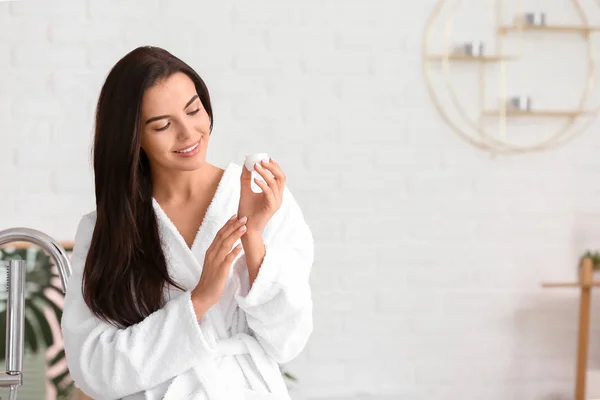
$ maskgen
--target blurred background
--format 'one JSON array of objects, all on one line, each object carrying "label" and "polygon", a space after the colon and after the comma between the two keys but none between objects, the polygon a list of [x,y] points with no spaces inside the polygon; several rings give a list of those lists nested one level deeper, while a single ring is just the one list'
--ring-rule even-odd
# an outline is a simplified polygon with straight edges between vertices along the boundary
[{"label": "blurred background", "polygon": [[[209,161],[222,167],[230,160],[241,164],[246,153],[266,151],[280,162],[315,237],[316,255],[312,276],[315,330],[303,354],[283,368],[298,380],[289,382],[294,400],[410,400],[433,399],[470,400],[557,400],[574,398],[579,289],[542,289],[542,281],[575,281],[583,252],[600,250],[600,122],[593,122],[576,137],[553,149],[513,155],[476,147],[456,134],[436,105],[432,93],[441,93],[451,81],[468,116],[514,142],[538,143],[580,115],[576,109],[597,110],[599,89],[589,85],[597,71],[593,60],[600,47],[592,32],[576,30],[522,33],[521,42],[511,35],[503,44],[504,54],[522,54],[514,63],[452,63],[452,73],[444,76],[443,63],[429,66],[423,53],[426,26],[432,27],[431,54],[442,54],[444,45],[479,40],[486,41],[486,53],[496,54],[497,10],[502,7],[505,24],[512,25],[515,10],[545,12],[547,25],[581,26],[585,14],[589,26],[600,26],[600,2],[593,0],[505,0],[303,0],[208,1],[172,0],[24,0],[0,2],[0,229],[22,226],[38,229],[65,243],[73,240],[78,219],[95,207],[90,153],[96,100],[109,69],[125,54],[140,45],[162,46],[192,66],[205,80],[212,96],[215,124],[208,153]],[[66,378],[49,365],[61,351],[59,336],[49,350],[28,351],[26,386],[20,391],[22,399],[57,398],[54,377]],[[495,115],[477,121],[480,104],[493,111],[507,95],[530,95],[534,108],[568,111],[501,120]],[[598,310],[598,302],[593,307],[588,369],[600,368],[600,326],[594,317]],[[430,19],[440,6],[456,11],[454,19]],[[488,87],[485,99],[479,96],[481,85]],[[588,88],[585,103],[578,102]]]}]

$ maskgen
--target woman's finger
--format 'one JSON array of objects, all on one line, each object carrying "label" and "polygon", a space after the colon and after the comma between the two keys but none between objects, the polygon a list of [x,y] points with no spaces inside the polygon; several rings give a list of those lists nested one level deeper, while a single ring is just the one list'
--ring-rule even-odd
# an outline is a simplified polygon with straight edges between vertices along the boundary
[{"label": "woman's finger", "polygon": [[222,260],[221,260],[216,263],[216,267],[218,268],[218,272],[220,272],[220,276],[224,279],[228,277],[231,265],[234,259],[238,256],[242,249],[241,243],[232,249],[230,253],[224,256]]},{"label": "woman's finger", "polygon": [[277,191],[279,185],[277,181],[276,181],[274,177],[267,168],[263,167],[257,163],[255,167],[255,169],[263,178],[269,186],[269,187],[275,191]]},{"label": "woman's finger", "polygon": [[266,197],[268,202],[272,204],[274,204],[275,196],[275,194],[273,190],[264,182],[258,179],[255,179],[255,183],[262,189],[263,193]]},{"label": "woman's finger", "polygon": [[278,163],[271,159],[269,163],[264,163],[265,169],[266,169],[273,174],[277,183],[277,190],[274,190],[275,195],[279,201],[283,196],[283,191],[285,186],[286,178],[285,174]]},{"label": "woman's finger", "polygon": [[238,226],[237,225],[237,229],[233,229],[229,235],[220,242],[215,258],[219,263],[222,262],[230,251],[232,251],[233,244],[244,235],[246,231],[245,221]]},{"label": "woman's finger", "polygon": [[233,260],[241,251],[243,246],[242,245],[241,243],[234,247],[233,250],[225,257],[224,264],[226,265],[230,265]]},{"label": "woman's finger", "polygon": [[220,241],[226,240],[238,229],[242,226],[247,222],[247,217],[243,215],[240,219],[236,218],[236,220],[225,229],[221,238]]},{"label": "woman's finger", "polygon": [[238,218],[237,214],[234,214],[219,230],[215,236],[215,241],[220,240],[225,236],[226,232],[230,230],[232,226],[236,224],[238,219]]},{"label": "woman's finger", "polygon": [[228,237],[238,228],[247,222],[247,218],[243,216],[241,222],[236,213],[235,215],[230,218],[217,233],[211,244],[207,250],[206,255],[212,259],[213,255],[212,252],[217,252],[220,248],[220,244]]},{"label": "woman's finger", "polygon": [[275,180],[278,182],[278,183],[280,187],[282,182],[285,182],[286,178],[285,174],[281,168],[278,163],[271,159],[270,162],[265,162],[263,159],[262,164],[262,166],[273,174]]},{"label": "woman's finger", "polygon": [[273,173],[273,174],[277,180],[285,180],[286,176],[284,172],[279,163],[278,163],[274,160],[271,158],[269,162],[264,162],[263,160],[263,166]]}]

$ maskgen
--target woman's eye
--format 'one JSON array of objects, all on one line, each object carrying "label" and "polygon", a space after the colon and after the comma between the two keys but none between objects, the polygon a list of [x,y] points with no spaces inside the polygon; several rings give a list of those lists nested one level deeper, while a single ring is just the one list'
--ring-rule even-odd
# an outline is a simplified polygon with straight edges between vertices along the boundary
[{"label": "woman's eye", "polygon": [[[167,124],[162,127],[155,129],[157,131],[163,131],[169,128],[170,124],[170,122],[167,123]],[[187,114],[192,116],[197,114],[200,110],[200,108],[190,112]]]},{"label": "woman's eye", "polygon": [[163,131],[167,129],[170,125],[170,122],[168,123],[164,126],[160,128],[157,128],[156,131]]}]

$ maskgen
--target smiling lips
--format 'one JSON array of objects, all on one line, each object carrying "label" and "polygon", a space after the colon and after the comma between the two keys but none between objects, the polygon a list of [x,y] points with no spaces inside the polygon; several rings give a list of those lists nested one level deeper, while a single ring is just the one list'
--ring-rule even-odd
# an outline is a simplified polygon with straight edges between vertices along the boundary
[{"label": "smiling lips", "polygon": [[194,144],[180,150],[174,151],[175,154],[182,156],[188,157],[194,155],[198,152],[200,147],[199,145],[199,141]]}]

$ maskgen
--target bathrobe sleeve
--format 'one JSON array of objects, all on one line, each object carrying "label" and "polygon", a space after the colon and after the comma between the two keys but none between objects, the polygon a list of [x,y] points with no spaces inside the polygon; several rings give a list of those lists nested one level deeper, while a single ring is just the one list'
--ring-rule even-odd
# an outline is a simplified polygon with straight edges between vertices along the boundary
[{"label": "bathrobe sleeve", "polygon": [[263,237],[265,244],[265,255],[257,276],[249,290],[247,267],[244,254],[238,261],[245,271],[240,271],[242,284],[235,297],[239,307],[245,312],[248,325],[269,356],[279,363],[285,363],[296,357],[304,348],[313,329],[311,290],[309,284],[309,277],[314,257],[314,244],[312,234],[304,219],[301,209],[286,185],[281,207],[273,216],[263,231]]},{"label": "bathrobe sleeve", "polygon": [[83,392],[97,400],[102,399],[118,399],[134,393],[150,389],[176,376],[193,367],[199,359],[214,351],[214,343],[209,343],[202,331],[196,318],[189,291],[185,292],[137,324],[124,329],[119,329],[95,317],[84,302],[82,295],[82,274],[95,223],[95,212],[83,216],[78,226],[75,239],[75,246],[71,258],[72,274],[69,278],[61,325],[68,368],[75,383]]}]

